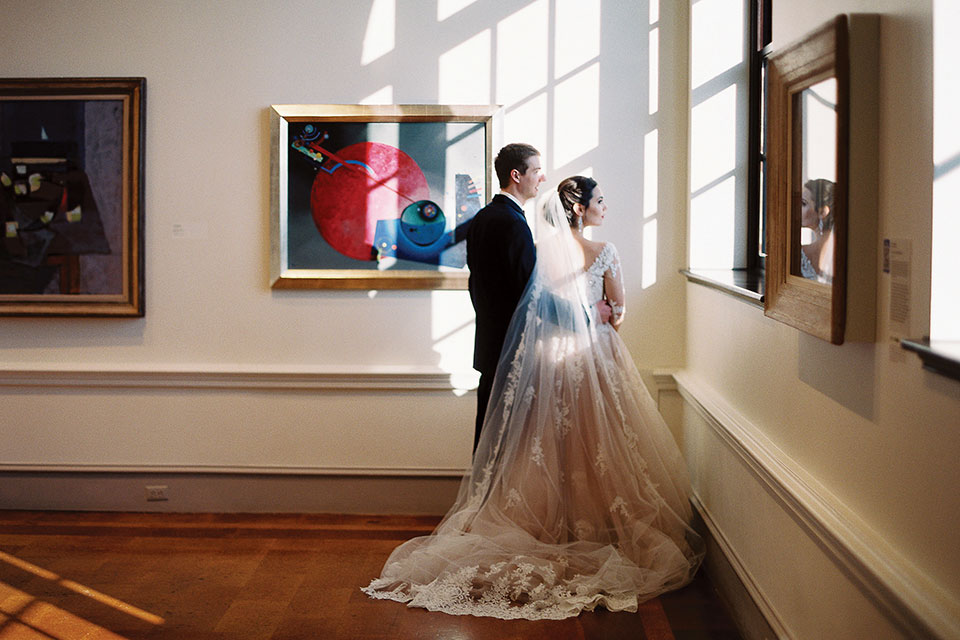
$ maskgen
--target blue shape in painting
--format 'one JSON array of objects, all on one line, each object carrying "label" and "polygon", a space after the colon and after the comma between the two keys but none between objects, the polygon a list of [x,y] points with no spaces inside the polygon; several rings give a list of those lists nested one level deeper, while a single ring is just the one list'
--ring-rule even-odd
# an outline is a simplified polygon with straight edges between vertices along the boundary
[{"label": "blue shape in painting", "polygon": [[479,193],[469,175],[459,173],[456,177],[456,200],[457,212],[455,221],[450,220],[436,203],[428,200],[421,200],[406,206],[397,219],[378,220],[376,227],[374,245],[379,257],[393,257],[430,264],[461,268],[466,265],[465,236],[467,226],[481,206]]},{"label": "blue shape in painting", "polygon": [[453,243],[453,231],[446,232],[446,218],[438,206],[431,201],[421,200],[406,207],[399,218],[377,221],[374,245],[381,257],[388,256],[432,264],[445,264],[441,259],[441,252]]},{"label": "blue shape in painting", "polygon": [[414,244],[421,247],[428,247],[434,244],[444,233],[446,226],[446,218],[438,206],[430,201],[422,200],[411,204],[404,209],[400,217],[400,229],[402,236],[408,239]]}]

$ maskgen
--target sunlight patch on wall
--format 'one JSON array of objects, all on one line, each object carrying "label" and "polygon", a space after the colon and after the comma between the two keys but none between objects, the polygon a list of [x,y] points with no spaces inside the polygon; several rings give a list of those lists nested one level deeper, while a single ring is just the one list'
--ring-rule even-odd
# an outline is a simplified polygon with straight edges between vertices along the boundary
[{"label": "sunlight patch on wall", "polygon": [[490,87],[491,31],[486,29],[439,56],[438,63],[439,74],[438,95],[440,104],[490,104]]},{"label": "sunlight patch on wall", "polygon": [[651,115],[657,113],[659,106],[659,28],[654,28],[649,32],[648,53],[649,57],[648,86],[649,101],[648,104],[648,111]]},{"label": "sunlight patch on wall", "polygon": [[697,87],[739,64],[743,61],[743,23],[744,17],[742,0],[700,0],[693,4],[691,19],[691,88]]},{"label": "sunlight patch on wall", "polygon": [[736,107],[737,89],[736,85],[732,85],[692,108],[691,117],[691,144],[690,161],[691,191],[695,192],[734,170],[736,166],[736,128],[734,124],[737,120]]},{"label": "sunlight patch on wall", "polygon": [[361,65],[367,65],[393,50],[395,46],[396,18],[396,0],[374,0],[368,21],[363,43],[361,59]]},{"label": "sunlight patch on wall", "polygon": [[472,356],[474,349],[474,314],[472,306],[460,296],[448,291],[432,291],[430,307],[431,317],[431,334],[434,350],[439,356],[438,367],[444,371],[458,372],[470,367],[468,359]]},{"label": "sunlight patch on wall", "polygon": [[439,22],[444,20],[455,14],[461,10],[473,4],[477,0],[438,0],[437,5],[437,21]]},{"label": "sunlight patch on wall", "polygon": [[735,178],[731,176],[696,196],[691,201],[690,250],[690,268],[707,269],[711,268],[730,269],[734,262],[735,199]]},{"label": "sunlight patch on wall", "polygon": [[379,105],[383,104],[388,105],[394,103],[393,94],[393,85],[387,85],[382,88],[362,99],[358,104],[367,105]]},{"label": "sunlight patch on wall", "polygon": [[643,226],[642,259],[642,274],[641,283],[642,289],[646,289],[656,283],[657,279],[657,245],[658,223],[655,218],[646,221]]},{"label": "sunlight patch on wall", "polygon": [[600,56],[600,39],[601,29],[600,25],[601,9],[601,0],[556,0],[554,79],[558,79]]},{"label": "sunlight patch on wall", "polygon": [[503,118],[504,143],[525,142],[536,147],[544,158],[548,157],[547,112],[547,94],[541,94],[535,98],[506,113]]},{"label": "sunlight patch on wall", "polygon": [[644,136],[644,169],[643,192],[643,217],[647,218],[657,213],[658,205],[658,130],[654,129]]},{"label": "sunlight patch on wall", "polygon": [[546,0],[537,0],[498,23],[497,33],[496,103],[507,105],[516,103],[546,87],[548,76],[548,4]]},{"label": "sunlight patch on wall", "polygon": [[562,166],[574,160],[581,155],[597,147],[599,142],[599,63],[596,63],[556,85],[554,96],[553,167]]},{"label": "sunlight patch on wall", "polygon": [[960,298],[957,294],[956,278],[960,270],[960,252],[956,249],[960,241],[960,218],[956,205],[960,200],[960,126],[956,117],[960,110],[960,71],[957,66],[960,55],[960,40],[956,35],[960,30],[960,5],[954,0],[934,0],[934,164],[931,285],[930,336],[933,340],[960,341]]}]

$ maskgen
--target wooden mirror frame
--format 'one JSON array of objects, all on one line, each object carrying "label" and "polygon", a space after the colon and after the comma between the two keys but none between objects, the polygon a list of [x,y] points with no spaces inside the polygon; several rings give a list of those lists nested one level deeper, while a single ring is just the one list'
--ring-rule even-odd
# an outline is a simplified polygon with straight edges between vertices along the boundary
[{"label": "wooden mirror frame", "polygon": [[[846,318],[848,199],[849,177],[849,142],[850,84],[847,16],[841,15],[796,43],[769,57],[768,182],[767,258],[764,311],[765,315],[835,344],[843,344]],[[801,127],[798,96],[805,90],[828,78],[837,78],[837,97],[836,184],[833,197],[834,237],[833,276],[831,284],[811,281],[791,272],[791,261],[798,245],[799,223],[798,213],[802,187],[800,152],[796,144]]]}]

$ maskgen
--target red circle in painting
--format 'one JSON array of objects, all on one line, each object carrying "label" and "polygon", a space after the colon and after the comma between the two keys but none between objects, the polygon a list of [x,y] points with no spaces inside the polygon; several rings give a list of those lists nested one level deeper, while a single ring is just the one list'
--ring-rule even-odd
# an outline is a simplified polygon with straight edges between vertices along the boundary
[{"label": "red circle in painting", "polygon": [[315,224],[326,241],[339,252],[351,258],[368,261],[373,259],[373,244],[377,221],[398,218],[405,207],[412,202],[429,198],[429,188],[421,169],[408,154],[392,146],[374,142],[363,142],[347,146],[336,153],[337,158],[329,158],[318,172],[311,189],[311,209]]}]

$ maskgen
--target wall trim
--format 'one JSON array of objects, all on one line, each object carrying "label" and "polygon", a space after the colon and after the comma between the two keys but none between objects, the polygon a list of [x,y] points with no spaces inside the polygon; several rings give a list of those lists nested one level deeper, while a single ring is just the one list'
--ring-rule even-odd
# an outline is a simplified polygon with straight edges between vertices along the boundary
[{"label": "wall trim", "polygon": [[[687,372],[678,372],[674,375],[680,395],[707,423],[780,504],[851,580],[894,624],[910,637],[960,637],[960,604],[925,575],[765,436],[762,431]],[[716,529],[718,540],[723,538],[722,530]],[[749,584],[749,573],[745,573],[745,584]]]},{"label": "wall trim", "polygon": [[245,365],[182,364],[158,365],[148,368],[109,364],[96,365],[59,364],[55,365],[28,365],[0,367],[0,388],[98,388],[264,390],[377,390],[400,391],[448,391],[462,393],[475,389],[479,375],[473,371],[449,372],[431,367],[312,367]]},{"label": "wall trim", "polygon": [[[719,548],[726,563],[732,570],[752,601],[756,612],[763,617],[764,621],[770,628],[777,638],[788,639],[793,637],[789,632],[773,606],[765,596],[752,574],[742,561],[736,550],[730,543],[710,512],[695,492],[691,497],[691,502],[707,529],[711,537]],[[712,580],[716,584],[718,580]]]},{"label": "wall trim", "polygon": [[0,463],[0,473],[8,472],[47,473],[116,473],[120,474],[141,473],[185,474],[215,474],[325,476],[426,477],[442,478],[449,477],[461,477],[467,472],[465,468],[364,467],[311,467],[223,465],[142,465],[96,464]]},{"label": "wall trim", "polygon": [[[399,473],[392,476],[333,476],[282,474],[262,475],[245,473],[223,474],[191,473],[10,473],[0,474],[0,508],[47,511],[95,511],[197,513],[326,513],[419,514],[443,515],[454,500],[462,479],[450,477],[415,477]],[[167,500],[150,501],[147,486],[163,486]]]}]

